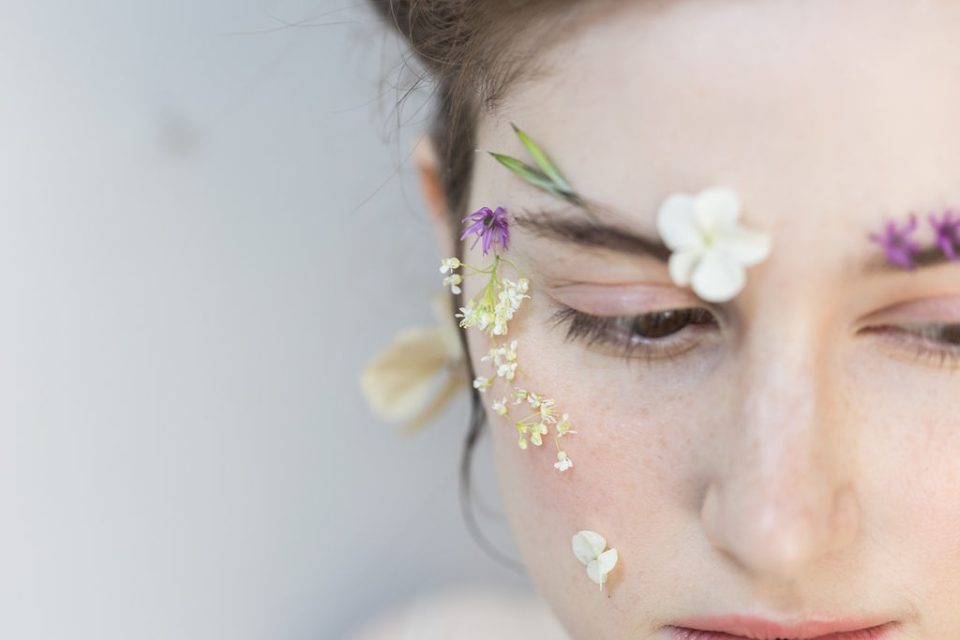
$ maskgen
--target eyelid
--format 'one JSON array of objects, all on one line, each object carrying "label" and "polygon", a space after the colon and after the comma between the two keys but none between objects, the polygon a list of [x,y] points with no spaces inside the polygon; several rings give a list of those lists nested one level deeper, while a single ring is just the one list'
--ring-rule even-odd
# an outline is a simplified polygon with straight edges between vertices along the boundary
[{"label": "eyelid", "polygon": [[704,307],[719,315],[718,311],[712,306],[688,292],[671,285],[649,284],[621,284],[571,283],[550,286],[546,287],[546,292],[561,303],[587,314],[599,316],[623,316],[638,315],[694,307]]},{"label": "eyelid", "polygon": [[865,325],[888,324],[911,324],[960,323],[960,297],[954,296],[927,298],[899,303],[870,314],[862,321]]}]

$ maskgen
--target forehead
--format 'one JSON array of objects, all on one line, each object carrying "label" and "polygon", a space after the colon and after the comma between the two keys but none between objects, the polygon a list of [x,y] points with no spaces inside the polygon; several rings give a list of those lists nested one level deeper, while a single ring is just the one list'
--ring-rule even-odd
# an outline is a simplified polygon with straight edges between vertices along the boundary
[{"label": "forehead", "polygon": [[[695,191],[718,183],[738,189],[743,200],[745,218],[770,230],[822,243],[824,224],[836,238],[846,229],[863,237],[886,219],[960,203],[960,44],[960,3],[870,0],[824,2],[682,1],[624,3],[600,15],[593,25],[544,54],[547,72],[514,90],[495,113],[485,114],[480,121],[478,147],[525,157],[508,123],[515,122],[544,146],[573,185],[585,195],[636,213],[638,226],[651,229],[656,206],[671,191]],[[495,193],[504,203],[544,199],[491,160],[476,166],[477,198]]]}]

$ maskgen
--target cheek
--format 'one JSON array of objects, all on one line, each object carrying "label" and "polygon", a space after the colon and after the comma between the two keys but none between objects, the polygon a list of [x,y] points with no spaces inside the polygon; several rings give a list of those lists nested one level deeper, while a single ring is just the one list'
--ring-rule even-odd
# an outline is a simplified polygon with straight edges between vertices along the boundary
[{"label": "cheek", "polygon": [[864,536],[876,553],[873,559],[877,567],[888,576],[891,584],[910,585],[914,590],[914,597],[927,611],[939,613],[941,622],[947,622],[950,632],[934,633],[929,637],[950,637],[960,625],[960,610],[955,606],[960,593],[960,544],[957,533],[960,529],[960,484],[956,468],[960,450],[956,437],[949,438],[949,443],[938,438],[928,439],[916,433],[916,437],[900,437],[897,444],[888,439],[875,447],[875,457],[868,459],[864,472],[874,489],[861,491]]},{"label": "cheek", "polygon": [[[568,608],[582,612],[585,607],[600,607],[609,595],[628,598],[628,592],[641,590],[638,585],[624,585],[625,575],[642,575],[626,567],[648,567],[658,562],[666,548],[683,538],[680,531],[689,524],[689,502],[696,494],[688,437],[674,425],[696,423],[687,404],[685,416],[677,414],[678,404],[670,402],[623,403],[623,388],[600,389],[564,359],[563,355],[539,348],[526,315],[511,326],[509,337],[519,341],[518,359],[525,375],[514,384],[554,399],[559,413],[569,413],[576,433],[564,436],[558,442],[574,462],[574,467],[562,473],[555,468],[557,449],[552,431],[540,447],[530,444],[526,450],[520,450],[514,421],[530,413],[525,406],[512,407],[509,417],[500,417],[488,406],[511,390],[501,379],[483,395],[503,500],[514,537],[532,579],[561,617]],[[572,555],[571,536],[583,529],[597,531],[621,552],[617,569],[610,575],[605,598],[597,598],[598,587],[587,578],[585,567]],[[479,375],[489,375],[480,357],[489,349],[489,338],[474,332],[469,337],[472,357]],[[645,602],[655,612],[656,598],[646,594],[643,599],[631,600],[632,615],[642,614],[635,602]]]},{"label": "cheek", "polygon": [[872,356],[854,356],[844,371],[850,386],[842,390],[845,413],[839,417],[846,429],[855,434],[847,461],[857,467],[861,520],[861,546],[870,552],[869,566],[885,573],[890,584],[908,585],[927,611],[948,613],[950,632],[931,632],[930,637],[951,637],[960,624],[960,611],[955,605],[960,592],[960,543],[958,537],[960,518],[960,422],[956,415],[957,380],[939,371],[915,367],[907,369],[903,364]]}]

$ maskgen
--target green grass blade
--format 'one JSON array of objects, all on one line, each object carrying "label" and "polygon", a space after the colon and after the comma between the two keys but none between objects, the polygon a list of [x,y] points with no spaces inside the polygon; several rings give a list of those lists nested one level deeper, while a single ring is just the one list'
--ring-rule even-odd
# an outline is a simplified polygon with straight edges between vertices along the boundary
[{"label": "green grass blade", "polygon": [[572,189],[546,154],[529,136],[515,125],[511,123],[513,129],[527,150],[547,177],[556,184],[558,190],[562,192],[572,193]]},{"label": "green grass blade", "polygon": [[561,189],[550,178],[519,160],[509,156],[492,152],[487,152],[504,166],[521,178],[536,187],[547,191],[553,194],[561,194]]}]

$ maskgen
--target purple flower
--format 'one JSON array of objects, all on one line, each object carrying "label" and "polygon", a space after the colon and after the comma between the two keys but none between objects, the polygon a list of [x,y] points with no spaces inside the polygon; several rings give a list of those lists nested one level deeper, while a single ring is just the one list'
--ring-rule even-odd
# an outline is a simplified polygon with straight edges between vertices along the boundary
[{"label": "purple flower", "polygon": [[960,219],[954,219],[954,211],[948,208],[943,215],[942,219],[937,220],[932,212],[929,216],[929,220],[934,230],[936,236],[935,241],[937,245],[950,261],[957,260],[957,248],[960,248]]},{"label": "purple flower", "polygon": [[873,241],[881,245],[888,261],[903,268],[910,269],[914,268],[913,256],[921,250],[916,242],[910,240],[908,236],[914,232],[917,226],[916,214],[911,214],[909,223],[902,229],[898,229],[895,222],[888,221],[883,235],[871,233],[869,237]]},{"label": "purple flower", "polygon": [[465,224],[472,223],[463,233],[460,239],[463,240],[473,233],[478,235],[471,248],[475,247],[478,241],[483,240],[483,255],[487,254],[492,244],[500,244],[505,252],[508,247],[509,236],[507,212],[502,206],[493,211],[489,207],[484,207],[462,219]]}]

